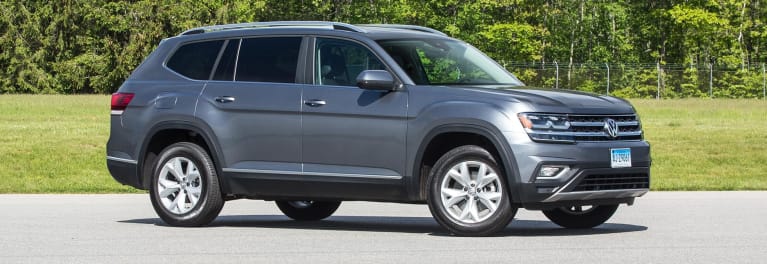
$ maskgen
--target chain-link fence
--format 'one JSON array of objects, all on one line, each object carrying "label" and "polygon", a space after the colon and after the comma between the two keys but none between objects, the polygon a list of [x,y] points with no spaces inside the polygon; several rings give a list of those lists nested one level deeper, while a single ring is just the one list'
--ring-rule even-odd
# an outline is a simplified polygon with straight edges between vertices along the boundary
[{"label": "chain-link fence", "polygon": [[627,97],[660,98],[704,97],[721,98],[767,98],[767,74],[765,63],[759,63],[729,67],[719,65],[703,64],[675,64],[607,63],[560,63],[556,62],[546,63],[502,63],[505,67],[518,76],[520,80],[531,86],[576,90]]}]

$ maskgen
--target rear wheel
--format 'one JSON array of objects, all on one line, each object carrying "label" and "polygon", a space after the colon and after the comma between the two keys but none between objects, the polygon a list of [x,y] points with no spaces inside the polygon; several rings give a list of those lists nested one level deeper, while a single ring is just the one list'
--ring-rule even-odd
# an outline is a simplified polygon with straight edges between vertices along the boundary
[{"label": "rear wheel", "polygon": [[558,225],[567,228],[579,229],[592,228],[602,224],[605,222],[616,212],[618,205],[602,205],[598,206],[578,206],[562,207],[543,211],[544,215],[553,222]]},{"label": "rear wheel", "polygon": [[436,163],[429,178],[428,193],[427,201],[432,214],[439,224],[455,234],[465,236],[484,236],[491,235],[505,228],[513,218],[517,209],[511,206],[509,192],[506,188],[505,178],[494,158],[488,151],[478,146],[469,145],[456,148],[443,155]]},{"label": "rear wheel", "polygon": [[313,221],[325,219],[333,214],[342,203],[339,201],[276,201],[277,206],[284,214],[292,219],[300,221]]},{"label": "rear wheel", "polygon": [[180,142],[169,146],[162,151],[154,167],[150,189],[150,199],[155,210],[162,220],[173,226],[200,226],[207,225],[217,217],[223,206],[224,202],[220,189],[217,174],[212,160],[204,149],[194,143],[186,142]]}]

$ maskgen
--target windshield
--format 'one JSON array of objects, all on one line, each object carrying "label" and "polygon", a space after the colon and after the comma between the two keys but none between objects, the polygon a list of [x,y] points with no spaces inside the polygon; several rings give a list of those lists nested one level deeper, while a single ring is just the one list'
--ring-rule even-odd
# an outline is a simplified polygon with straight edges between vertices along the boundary
[{"label": "windshield", "polygon": [[406,40],[383,40],[378,42],[417,85],[453,85],[457,84],[466,85],[523,85],[520,81],[489,58],[473,47],[460,41],[445,39],[410,39]]}]

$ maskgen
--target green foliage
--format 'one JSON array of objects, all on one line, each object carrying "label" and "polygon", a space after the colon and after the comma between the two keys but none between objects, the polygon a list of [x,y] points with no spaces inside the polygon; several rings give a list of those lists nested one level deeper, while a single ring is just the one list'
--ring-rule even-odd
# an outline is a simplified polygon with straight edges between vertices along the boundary
[{"label": "green foliage", "polygon": [[[552,65],[556,60],[560,66],[560,87],[604,92],[605,75],[601,68],[577,67],[579,63],[598,65],[609,63],[617,70],[611,80],[611,91],[620,96],[654,97],[657,89],[657,71],[644,67],[624,67],[620,64],[694,64],[696,70],[670,69],[662,71],[661,96],[676,97],[708,96],[707,64],[712,64],[721,71],[714,73],[714,89],[716,96],[749,98],[761,95],[760,66],[767,61],[767,3],[759,0],[645,0],[641,1],[533,0],[379,0],[363,1],[341,0],[206,0],[154,1],[144,0],[122,1],[96,0],[80,1],[5,0],[0,5],[0,93],[113,93],[130,73],[163,39],[196,26],[230,23],[283,20],[323,20],[353,23],[394,23],[422,25],[435,28],[475,45],[518,75],[521,80],[532,85],[552,87],[556,84],[553,74],[515,65],[526,63]],[[434,69],[449,75],[449,62],[433,62]]]},{"label": "green foliage", "polygon": [[542,57],[543,48],[540,43],[543,38],[546,37],[546,31],[541,31],[530,25],[514,23],[512,24],[499,24],[491,25],[479,32],[479,41],[476,43],[478,48],[487,52],[490,57],[497,58],[502,61],[539,61]]}]

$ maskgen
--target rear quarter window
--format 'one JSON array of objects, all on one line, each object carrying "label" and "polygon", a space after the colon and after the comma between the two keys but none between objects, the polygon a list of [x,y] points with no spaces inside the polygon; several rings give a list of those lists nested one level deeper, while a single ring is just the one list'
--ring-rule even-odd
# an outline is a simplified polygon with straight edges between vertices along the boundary
[{"label": "rear quarter window", "polygon": [[212,41],[198,42],[186,44],[177,49],[175,53],[171,57],[166,64],[168,68],[188,78],[198,80],[208,80],[210,76],[213,67],[223,44],[225,40]]}]

